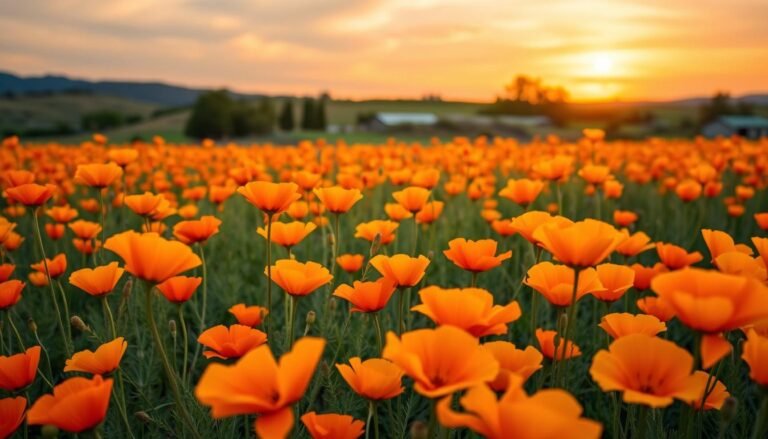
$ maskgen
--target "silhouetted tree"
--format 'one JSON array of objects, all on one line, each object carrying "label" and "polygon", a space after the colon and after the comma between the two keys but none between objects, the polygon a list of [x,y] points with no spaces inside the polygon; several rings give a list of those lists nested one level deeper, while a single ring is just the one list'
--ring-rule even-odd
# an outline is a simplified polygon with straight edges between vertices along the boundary
[{"label": "silhouetted tree", "polygon": [[316,124],[315,119],[317,114],[315,108],[315,100],[311,98],[304,98],[302,105],[302,111],[301,130],[312,130]]},{"label": "silhouetted tree", "polygon": [[198,138],[220,138],[225,137],[231,134],[233,130],[233,102],[229,94],[226,90],[217,90],[203,93],[199,95],[193,107],[192,112],[187,122],[185,129],[185,134],[191,137]]},{"label": "silhouetted tree", "polygon": [[295,127],[294,115],[293,100],[289,98],[285,102],[282,108],[280,115],[278,119],[278,123],[280,130],[288,132],[293,131]]}]

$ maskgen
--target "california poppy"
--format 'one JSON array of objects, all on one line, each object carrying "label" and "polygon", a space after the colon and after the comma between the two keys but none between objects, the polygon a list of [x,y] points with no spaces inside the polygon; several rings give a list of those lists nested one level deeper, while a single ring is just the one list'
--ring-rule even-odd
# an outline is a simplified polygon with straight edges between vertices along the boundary
[{"label": "california poppy", "polygon": [[[436,398],[495,379],[500,367],[492,354],[481,346],[476,338],[460,329],[452,326],[441,326],[436,329],[422,329],[404,333],[400,339],[393,333],[389,331],[382,356],[401,367],[406,374],[414,380],[414,390],[425,397]],[[445,340],[451,340],[450,349],[445,349]]]},{"label": "california poppy", "polygon": [[26,284],[16,279],[0,282],[0,310],[5,310],[18,303],[21,299],[21,293]]},{"label": "california poppy", "polygon": [[10,397],[6,398],[0,399],[0,438],[9,438],[18,428],[22,423],[24,419],[27,402],[26,398],[22,397]]},{"label": "california poppy", "polygon": [[351,311],[364,313],[377,312],[385,307],[393,294],[395,290],[395,282],[386,278],[381,278],[372,282],[365,282],[355,281],[352,286],[345,284],[338,286],[332,295],[341,298],[349,302],[352,306]]},{"label": "california poppy", "polygon": [[336,214],[348,212],[352,207],[355,204],[363,197],[359,189],[345,189],[339,186],[332,186],[334,187],[322,188],[315,188],[313,192],[323,204],[329,212]]},{"label": "california poppy", "polygon": [[382,255],[377,255],[370,260],[370,263],[381,275],[395,283],[399,287],[411,287],[416,285],[423,278],[426,269],[430,262],[425,256],[420,255],[416,258],[403,254],[397,254],[392,256]]},{"label": "california poppy", "polygon": [[768,362],[768,337],[762,336],[754,329],[750,329],[747,333],[747,337],[746,341],[743,345],[742,359],[748,364],[750,371],[750,378],[754,381],[762,386],[768,386],[768,370],[765,366]]},{"label": "california poppy", "polygon": [[591,219],[586,220],[566,225],[549,222],[542,225],[533,232],[533,238],[540,242],[543,248],[550,252],[557,260],[572,267],[582,268],[597,265],[610,255],[623,238],[622,234],[609,224]]},{"label": "california poppy", "polygon": [[100,188],[104,188],[110,185],[117,180],[121,176],[123,172],[122,168],[115,163],[110,162],[106,164],[92,164],[78,165],[76,172],[74,177],[76,181],[91,187]]},{"label": "california poppy", "polygon": [[601,350],[593,357],[590,374],[603,391],[619,391],[623,393],[623,400],[628,403],[645,405],[655,408],[667,407],[676,399],[691,401],[703,395],[703,383],[692,374],[693,358],[688,352],[670,341],[645,334],[632,334],[616,339],[607,350]]},{"label": "california poppy", "polygon": [[399,225],[397,222],[385,220],[374,220],[369,222],[358,224],[355,230],[355,237],[364,239],[370,242],[374,242],[378,238],[382,246],[391,243],[395,238],[395,231]]},{"label": "california poppy", "polygon": [[63,237],[66,230],[65,225],[56,223],[54,224],[45,224],[44,227],[46,233],[51,240],[56,241]]},{"label": "california poppy", "polygon": [[668,270],[662,263],[658,263],[651,267],[647,267],[637,263],[630,265],[630,268],[635,272],[633,284],[634,288],[640,291],[647,290],[650,286],[652,279],[657,275]]},{"label": "california poppy", "polygon": [[363,361],[357,356],[349,359],[349,364],[336,364],[336,368],[353,391],[364,398],[375,401],[390,399],[403,393],[402,379],[404,372],[400,367],[390,361],[377,358],[370,359]]},{"label": "california poppy", "polygon": [[6,262],[5,264],[0,264],[0,282],[4,282],[11,278],[11,274],[12,275],[14,270],[16,270],[16,265],[12,264]]},{"label": "california poppy", "polygon": [[491,389],[484,385],[474,386],[458,400],[466,412],[456,412],[451,409],[451,397],[445,397],[438,402],[436,410],[439,423],[447,427],[467,427],[483,437],[490,439],[523,438],[567,438],[596,439],[601,437],[602,428],[599,423],[582,417],[582,408],[578,401],[566,391],[559,389],[545,389],[529,396],[522,387],[523,380],[516,376],[500,400]]},{"label": "california poppy", "polygon": [[755,258],[745,253],[738,251],[729,251],[720,254],[713,262],[717,269],[723,273],[753,277],[764,282],[768,277],[768,272],[766,272],[766,266],[760,257]]},{"label": "california poppy", "polygon": [[521,315],[521,310],[519,305],[515,300],[503,306],[493,304],[493,295],[488,291],[476,288],[454,289],[444,289],[433,286],[422,289],[419,294],[422,303],[411,308],[411,310],[426,315],[437,325],[451,325],[462,329],[476,337],[504,334],[508,332],[508,324],[518,319]]},{"label": "california poppy", "polygon": [[211,407],[211,415],[217,419],[225,417],[246,414],[258,414],[255,424],[256,433],[263,438],[282,438],[287,437],[294,424],[292,405],[303,397],[322,354],[325,344],[324,339],[305,337],[295,342],[291,351],[286,353],[276,362],[268,346],[264,345],[250,351],[233,365],[211,364],[203,373],[195,389],[195,395],[202,404]]},{"label": "california poppy", "polygon": [[613,302],[621,298],[634,284],[635,271],[624,265],[605,263],[596,267],[596,272],[602,288],[592,292],[592,295],[598,299],[607,302]]},{"label": "california poppy", "polygon": [[509,251],[496,255],[497,241],[490,239],[485,239],[476,241],[468,240],[461,238],[456,238],[449,242],[449,249],[443,251],[444,255],[457,266],[465,270],[475,273],[486,271],[496,267],[500,266],[503,261],[511,257],[513,252]]},{"label": "california poppy", "polygon": [[180,304],[189,300],[202,282],[202,277],[174,276],[163,281],[156,286],[163,296],[169,301],[176,304]]},{"label": "california poppy", "polygon": [[[304,296],[310,294],[318,288],[330,282],[333,277],[327,269],[321,265],[311,261],[303,263],[290,259],[277,260],[275,265],[271,267],[272,280],[284,290],[288,294],[294,296]],[[269,270],[265,268],[265,276]]]},{"label": "california poppy", "polygon": [[664,265],[671,270],[677,270],[691,265],[701,261],[703,257],[700,252],[696,251],[689,254],[684,248],[673,244],[665,243],[656,243],[656,247],[659,258]]},{"label": "california poppy", "polygon": [[[548,359],[556,359],[560,361],[577,357],[582,355],[581,349],[571,341],[569,340],[563,343],[564,339],[562,336],[558,336],[557,331],[551,330],[545,330],[538,328],[535,332],[535,336],[539,345],[541,353]],[[558,337],[557,345],[555,343],[555,338]]]},{"label": "california poppy", "polygon": [[635,233],[631,235],[624,229],[623,232],[626,236],[616,247],[616,252],[626,257],[631,257],[636,256],[641,253],[655,247],[651,242],[650,244],[651,239],[648,235],[641,231]]},{"label": "california poppy", "polygon": [[247,199],[247,201],[269,215],[272,215],[286,211],[291,203],[302,197],[298,190],[298,186],[294,183],[276,183],[264,181],[254,181],[246,184],[237,189],[238,193]]},{"label": "california poppy", "polygon": [[659,275],[652,280],[652,290],[671,307],[680,321],[687,326],[703,334],[701,344],[702,364],[704,368],[709,368],[732,349],[730,343],[719,334],[768,318],[768,288],[761,282],[753,278],[730,275],[708,270],[689,268]]},{"label": "california poppy", "polygon": [[248,326],[235,324],[228,327],[220,325],[207,329],[200,334],[197,341],[210,349],[203,352],[203,354],[206,358],[219,358],[223,359],[236,358],[240,358],[248,352],[267,342],[267,335],[263,332]]},{"label": "california poppy", "polygon": [[108,154],[108,158],[119,166],[125,168],[129,164],[133,162],[138,158],[139,152],[138,150],[131,148],[115,148],[109,150]]},{"label": "california poppy", "polygon": [[231,314],[235,316],[239,324],[251,327],[255,327],[260,325],[265,317],[268,313],[268,311],[265,307],[257,306],[247,306],[241,303],[233,306],[228,309]]},{"label": "california poppy", "polygon": [[34,425],[53,425],[62,430],[74,433],[78,433],[95,428],[103,421],[107,414],[113,383],[113,379],[104,379],[99,375],[95,375],[90,379],[79,377],[70,378],[55,386],[52,394],[43,395],[32,405],[27,414],[28,423]]},{"label": "california poppy", "polygon": [[627,227],[635,223],[638,219],[638,215],[632,211],[620,210],[615,210],[613,214],[613,219],[615,224],[620,227]]},{"label": "california poppy", "polygon": [[[313,223],[306,223],[295,221],[290,223],[272,222],[271,239],[272,242],[284,247],[289,248],[296,246],[298,244],[318,227]],[[267,229],[259,227],[256,232],[264,238],[267,239]]]},{"label": "california poppy", "polygon": [[515,375],[520,377],[524,381],[526,380],[537,371],[542,368],[543,355],[538,350],[531,346],[527,346],[524,350],[516,348],[515,344],[505,341],[494,341],[485,343],[482,346],[489,350],[499,363],[500,369],[495,379],[487,384],[493,389],[498,392],[502,392],[506,390],[513,379],[509,375]]},{"label": "california poppy", "polygon": [[611,172],[609,167],[601,165],[590,164],[586,164],[578,171],[578,175],[582,178],[587,182],[593,185],[598,185],[612,178]]},{"label": "california poppy", "polygon": [[52,259],[44,259],[46,260],[31,265],[32,269],[39,272],[45,273],[47,268],[48,274],[51,278],[56,279],[65,273],[67,268],[67,261],[66,254],[60,253]]},{"label": "california poppy", "polygon": [[354,419],[352,416],[329,413],[330,414],[318,414],[313,411],[302,415],[300,419],[305,426],[312,439],[355,439],[363,435],[364,431],[365,423],[362,421]]},{"label": "california poppy", "polygon": [[78,220],[70,223],[68,226],[79,239],[87,240],[96,238],[101,231],[101,226],[99,223],[88,221],[82,220]]},{"label": "california poppy", "polygon": [[508,180],[505,188],[502,189],[499,193],[500,196],[524,207],[526,207],[535,201],[543,189],[546,184],[542,181],[523,178],[518,180],[512,179]]},{"label": "california poppy", "polygon": [[27,170],[21,169],[11,169],[4,172],[0,178],[2,178],[2,181],[5,188],[10,188],[18,186],[23,184],[34,183],[35,179],[35,174]]},{"label": "california poppy", "polygon": [[173,235],[182,242],[189,245],[197,243],[204,243],[212,236],[218,233],[222,221],[213,216],[207,215],[197,220],[179,221],[173,228]]},{"label": "california poppy", "polygon": [[103,247],[114,252],[125,261],[125,270],[137,277],[144,280],[156,283],[162,282],[169,278],[201,265],[201,260],[189,247],[179,242],[170,241],[161,237],[156,233],[146,233],[140,234],[133,231],[128,231],[109,237]]},{"label": "california poppy", "polygon": [[611,313],[602,317],[599,326],[614,339],[637,333],[641,333],[653,336],[666,331],[666,324],[654,316],[645,314],[634,315],[627,313]]},{"label": "california poppy", "polygon": [[52,219],[56,222],[63,224],[68,223],[78,216],[78,211],[68,205],[62,206],[54,206],[46,210],[46,214]]},{"label": "california poppy", "polygon": [[14,392],[25,388],[33,382],[36,376],[41,350],[41,346],[34,346],[27,349],[25,352],[8,356],[0,356],[0,389],[11,392]]},{"label": "california poppy", "polygon": [[638,309],[644,313],[655,317],[665,323],[675,317],[675,310],[663,299],[659,297],[648,296],[638,299],[636,303]]},{"label": "california poppy", "polygon": [[[575,275],[575,270],[565,265],[557,265],[545,260],[533,266],[528,271],[524,283],[545,297],[551,304],[561,307],[572,306]],[[576,301],[588,294],[604,289],[594,268],[580,270],[578,284],[576,291]]]},{"label": "california poppy", "polygon": [[69,283],[79,288],[88,294],[94,296],[102,296],[111,293],[124,273],[124,269],[119,267],[118,262],[112,262],[106,265],[93,268],[83,268],[72,273],[69,278]]},{"label": "california poppy", "polygon": [[391,221],[399,222],[405,219],[409,218],[414,215],[399,203],[386,203],[384,207],[385,212]]},{"label": "california poppy", "polygon": [[431,193],[430,190],[421,187],[411,186],[400,191],[394,192],[392,195],[398,203],[410,212],[414,214],[422,209],[425,205]]},{"label": "california poppy", "polygon": [[34,183],[27,183],[12,188],[8,188],[5,192],[9,199],[27,206],[40,206],[53,196],[56,190],[56,186],[48,184],[46,185],[41,185]]},{"label": "california poppy", "polygon": [[341,269],[348,273],[355,273],[361,269],[364,261],[364,256],[361,254],[343,254],[337,257],[336,262]]},{"label": "california poppy", "polygon": [[419,211],[415,214],[415,220],[417,224],[431,224],[437,220],[442,213],[445,204],[441,201],[430,201],[432,202],[425,203],[424,207]]},{"label": "california poppy", "polygon": [[95,351],[85,350],[76,353],[69,359],[65,362],[64,372],[84,372],[96,375],[103,375],[111,373],[118,368],[128,345],[123,337],[119,337],[109,342],[107,342],[98,347]]}]

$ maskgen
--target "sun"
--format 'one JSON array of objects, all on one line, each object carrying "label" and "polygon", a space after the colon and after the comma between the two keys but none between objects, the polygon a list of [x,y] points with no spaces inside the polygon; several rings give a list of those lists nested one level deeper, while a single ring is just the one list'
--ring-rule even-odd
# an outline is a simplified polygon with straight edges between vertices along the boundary
[{"label": "sun", "polygon": [[608,75],[612,73],[614,69],[614,62],[613,58],[609,55],[604,53],[593,54],[591,61],[591,68],[593,73],[599,75]]}]

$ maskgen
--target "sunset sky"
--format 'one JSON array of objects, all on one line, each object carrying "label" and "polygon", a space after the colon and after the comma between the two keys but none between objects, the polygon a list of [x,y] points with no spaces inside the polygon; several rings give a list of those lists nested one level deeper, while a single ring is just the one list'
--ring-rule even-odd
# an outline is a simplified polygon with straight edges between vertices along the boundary
[{"label": "sunset sky", "polygon": [[119,0],[0,0],[0,69],[22,74],[59,73],[89,79],[159,80],[177,84],[206,87],[225,86],[243,92],[313,94],[326,89],[335,97],[358,98],[383,97],[417,97],[434,92],[446,99],[491,100],[515,74],[523,73],[543,78],[546,83],[568,87],[573,100],[661,100],[707,95],[723,89],[738,94],[768,91],[768,0],[612,0],[608,1],[428,0]]}]

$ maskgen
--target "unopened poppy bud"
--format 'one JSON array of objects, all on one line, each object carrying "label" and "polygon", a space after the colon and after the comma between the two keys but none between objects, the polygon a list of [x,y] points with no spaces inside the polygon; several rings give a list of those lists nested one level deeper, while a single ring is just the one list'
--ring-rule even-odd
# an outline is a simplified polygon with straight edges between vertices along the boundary
[{"label": "unopened poppy bud", "polygon": [[171,319],[168,324],[169,331],[171,335],[171,336],[175,338],[177,333],[177,325],[175,320]]},{"label": "unopened poppy bud", "polygon": [[721,408],[721,416],[723,424],[728,424],[734,420],[737,414],[738,410],[738,400],[734,397],[729,397],[725,399]]},{"label": "unopened poppy bud", "polygon": [[58,437],[59,431],[59,430],[56,426],[52,425],[44,425],[41,430],[41,437],[44,438],[54,438]]},{"label": "unopened poppy bud", "polygon": [[154,422],[150,415],[144,411],[139,411],[134,413],[134,416],[140,421],[147,424]]},{"label": "unopened poppy bud", "polygon": [[568,318],[567,314],[563,313],[564,314],[561,314],[558,320],[558,332],[559,334],[564,332],[568,324]]},{"label": "unopened poppy bud", "polygon": [[410,439],[427,439],[429,431],[427,424],[422,421],[417,420],[412,423],[410,429]]},{"label": "unopened poppy bud", "polygon": [[371,244],[370,252],[369,256],[372,257],[378,253],[380,249],[381,245],[382,237],[381,233],[377,233],[374,238],[374,239]]},{"label": "unopened poppy bud", "polygon": [[79,316],[75,315],[70,318],[70,322],[71,326],[81,332],[90,332],[90,329],[86,323]]},{"label": "unopened poppy bud", "polygon": [[38,329],[36,322],[30,317],[27,321],[27,326],[31,333],[37,333]]},{"label": "unopened poppy bud", "polygon": [[428,259],[433,260],[434,260],[434,252],[433,250],[429,250],[427,254]]},{"label": "unopened poppy bud", "polygon": [[336,238],[333,234],[329,234],[328,237],[330,247],[331,246],[335,246]]},{"label": "unopened poppy bud", "polygon": [[316,313],[314,312],[315,311],[309,310],[306,316],[306,323],[307,325],[311,325],[315,323],[316,319]]}]

